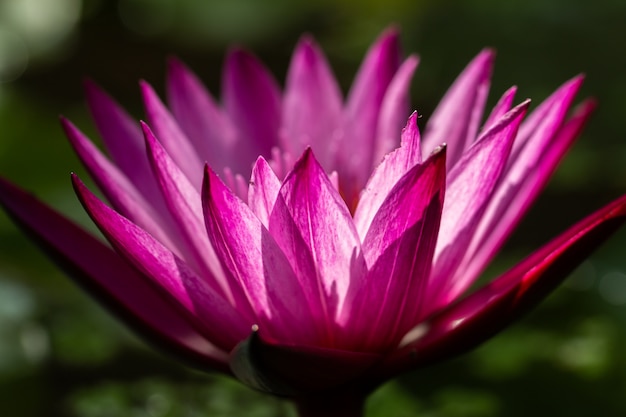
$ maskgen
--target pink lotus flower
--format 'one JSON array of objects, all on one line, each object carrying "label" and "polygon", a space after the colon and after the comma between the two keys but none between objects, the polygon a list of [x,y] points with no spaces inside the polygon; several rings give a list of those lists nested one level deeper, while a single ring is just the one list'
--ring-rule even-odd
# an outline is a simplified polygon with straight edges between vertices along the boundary
[{"label": "pink lotus flower", "polygon": [[233,374],[252,387],[294,398],[302,415],[359,415],[364,396],[386,378],[460,354],[483,342],[541,300],[625,220],[626,195],[593,214],[481,289],[465,295],[533,201],[591,114],[595,102],[585,100],[568,119],[567,115],[583,77],[568,81],[526,117],[529,100],[513,107],[515,87],[505,93],[481,126],[494,54],[485,49],[463,71],[429,119],[423,138],[418,130],[416,112],[407,119],[409,83],[418,61],[414,55],[401,62],[396,32],[388,31],[371,47],[345,101],[323,55],[311,39],[304,37],[295,50],[283,93],[274,79],[254,57],[240,50],[232,51],[226,61],[221,105],[217,104],[190,71],[176,60],[170,62],[168,83],[169,111],[147,83],[140,84],[149,124],[138,124],[93,83],[86,83],[88,103],[111,159],[104,156],[72,123],[61,120],[71,143],[112,207],[97,199],[74,174],[75,192],[115,251],[5,180],[0,183],[0,200],[10,215],[82,285],[143,336],[195,367]]}]

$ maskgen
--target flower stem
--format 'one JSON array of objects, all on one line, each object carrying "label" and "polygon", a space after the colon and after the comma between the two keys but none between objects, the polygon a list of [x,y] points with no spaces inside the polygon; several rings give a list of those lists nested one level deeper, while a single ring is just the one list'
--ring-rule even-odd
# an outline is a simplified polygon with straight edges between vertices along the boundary
[{"label": "flower stem", "polygon": [[306,400],[296,401],[296,407],[299,417],[363,417],[364,413],[364,408],[365,398],[361,397],[346,396],[344,397],[327,397],[307,398]]}]

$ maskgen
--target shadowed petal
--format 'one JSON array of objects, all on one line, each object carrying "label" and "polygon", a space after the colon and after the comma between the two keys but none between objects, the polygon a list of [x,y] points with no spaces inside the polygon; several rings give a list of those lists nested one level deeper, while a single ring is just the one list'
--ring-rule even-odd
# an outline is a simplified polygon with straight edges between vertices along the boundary
[{"label": "shadowed petal", "polygon": [[[191,141],[200,158],[201,162],[206,161],[220,172],[228,166],[237,173],[247,172],[249,163],[235,157],[236,129],[222,110],[218,106],[210,94],[196,75],[177,59],[171,58],[168,63],[167,91],[168,103],[180,127]],[[157,130],[157,136],[161,136]]]},{"label": "shadowed petal", "polygon": [[202,196],[206,228],[209,238],[219,257],[229,281],[238,283],[246,299],[259,320],[258,325],[262,333],[271,339],[280,340],[286,343],[314,343],[320,339],[315,329],[316,325],[307,307],[299,284],[287,259],[267,230],[246,204],[235,196],[217,177],[208,167],[206,169]]},{"label": "shadowed petal", "polygon": [[386,92],[400,65],[400,52],[398,32],[392,29],[384,32],[372,46],[369,50],[357,74],[348,96],[345,111],[345,133],[340,145],[337,157],[337,168],[339,175],[341,189],[347,194],[356,196],[365,184],[370,168],[373,164],[373,152],[376,135],[379,112]]},{"label": "shadowed petal", "polygon": [[197,275],[179,258],[144,231],[108,207],[93,195],[76,176],[73,176],[73,183],[78,196],[89,215],[119,254],[126,259],[162,290],[162,294],[170,297],[172,302],[189,318],[208,339],[226,351],[231,350],[245,335],[250,325],[243,311],[237,310],[218,293],[213,290],[204,279]]},{"label": "shadowed petal", "polygon": [[314,149],[321,164],[328,170],[332,167],[332,157],[336,154],[340,132],[342,112],[342,97],[336,80],[322,52],[310,37],[304,37],[299,43],[294,52],[287,76],[282,112],[281,140],[284,150],[294,155],[300,155],[308,145]]},{"label": "shadowed petal", "polygon": [[201,175],[203,164],[192,144],[180,128],[175,120],[156,94],[152,87],[147,83],[142,81],[140,85],[146,113],[148,120],[153,127],[162,144],[172,158],[184,172],[191,183],[199,190],[201,182]]},{"label": "shadowed petal", "polygon": [[362,192],[354,216],[354,221],[357,231],[363,240],[375,215],[390,191],[401,177],[415,165],[421,163],[420,136],[416,123],[418,116],[415,111],[408,120],[406,127],[402,130],[400,147],[386,156],[370,177],[366,186]]},{"label": "shadowed petal", "polygon": [[411,367],[427,365],[466,352],[500,331],[512,321],[532,308],[556,288],[571,272],[615,231],[626,219],[626,196],[622,196],[577,224],[534,253],[491,283],[435,317],[425,325],[425,335],[411,342],[388,357],[380,369],[387,377]]},{"label": "shadowed petal", "polygon": [[261,339],[259,332],[253,331],[251,336],[237,346],[231,355],[230,365],[233,372],[240,381],[254,389],[278,395],[301,396],[314,393],[327,392],[347,383],[351,383],[355,381],[381,359],[382,355],[374,353],[349,351],[309,346],[301,346],[271,343]]},{"label": "shadowed petal", "polygon": [[248,204],[253,212],[265,227],[269,229],[269,220],[281,186],[281,183],[272,170],[267,162],[260,156],[256,162],[253,168],[251,179],[248,190]]},{"label": "shadowed petal", "polygon": [[321,321],[326,323],[328,330],[328,346],[333,346],[336,342],[334,333],[335,319],[341,312],[352,276],[365,270],[360,251],[360,242],[347,207],[318,163],[309,148],[296,163],[293,170],[284,181],[270,219],[270,231],[289,260],[303,289],[307,301],[313,312],[317,312]]},{"label": "shadowed petal", "polygon": [[460,158],[463,153],[471,144],[475,140],[482,115],[490,84],[490,80],[495,54],[493,50],[485,49],[472,60],[451,86],[428,121],[424,135],[423,148],[425,154],[445,142],[448,146],[448,169],[452,168]]},{"label": "shadowed petal", "polygon": [[107,309],[144,338],[164,350],[173,354],[190,365],[205,370],[215,369],[224,372],[229,372],[226,362],[227,357],[225,352],[209,343],[177,308],[165,297],[148,283],[148,279],[131,267],[108,247],[92,236],[33,197],[0,178],[0,203],[19,226],[61,267],[82,287],[103,304]]},{"label": "shadowed petal", "polygon": [[350,289],[353,298],[349,298],[352,304],[344,312],[349,315],[347,327],[359,345],[354,349],[365,351],[382,351],[396,345],[402,337],[417,321],[420,316],[431,266],[438,233],[444,199],[446,170],[444,147],[423,164],[414,166],[401,178],[380,207],[362,244],[364,257],[368,265],[372,265],[364,279],[354,282]]},{"label": "shadowed petal", "polygon": [[[506,164],[511,147],[522,119],[530,102],[526,101],[509,112],[465,153],[455,167],[449,172],[445,203],[442,216],[442,222],[438,239],[428,298],[430,310],[442,307],[458,295],[450,292],[450,285],[459,286],[458,282],[451,283],[451,278],[459,265],[477,227],[494,188]],[[467,280],[471,277],[462,277]]]},{"label": "shadowed petal", "polygon": [[[272,147],[278,145],[278,136],[280,124],[281,108],[281,96],[279,87],[274,79],[265,68],[253,55],[239,49],[230,52],[226,60],[223,77],[223,86],[222,97],[224,105],[230,119],[239,130],[241,145],[238,149],[239,157],[251,163],[260,155],[269,159]],[[241,172],[243,176],[248,176],[250,167],[246,172]]]},{"label": "shadowed petal", "polygon": [[374,145],[372,162],[373,166],[367,168],[369,172],[382,160],[384,156],[398,147],[398,137],[408,113],[410,98],[410,84],[414,73],[419,61],[418,56],[409,56],[400,67],[391,81],[382,102],[378,118],[376,138]]}]

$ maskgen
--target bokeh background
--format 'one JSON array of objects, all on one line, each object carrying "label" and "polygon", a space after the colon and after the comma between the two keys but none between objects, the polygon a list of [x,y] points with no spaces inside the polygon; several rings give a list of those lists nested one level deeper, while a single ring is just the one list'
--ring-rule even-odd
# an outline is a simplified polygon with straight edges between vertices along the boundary
[{"label": "bokeh background", "polygon": [[[139,118],[143,117],[136,80],[145,79],[163,93],[166,57],[176,54],[194,69],[217,96],[224,52],[233,44],[243,45],[261,57],[279,80],[283,80],[292,49],[303,32],[313,34],[327,54],[345,92],[367,47],[385,27],[393,23],[401,29],[404,50],[419,53],[422,59],[413,84],[412,106],[424,115],[421,126],[456,75],[480,49],[487,45],[499,50],[490,99],[491,105],[508,86],[519,85],[519,98],[532,97],[537,104],[564,81],[581,72],[588,74],[582,96],[597,96],[601,108],[485,279],[496,274],[578,219],[626,191],[626,2],[615,0],[527,0],[523,1],[471,0],[457,2],[446,0],[229,0],[0,0],[0,172],[92,229],[70,189],[69,171],[87,176],[60,132],[58,114],[66,115],[92,137],[97,137],[84,105],[81,84],[86,75],[96,80]],[[162,417],[171,416],[294,416],[289,404],[254,393],[232,380],[188,370],[146,346],[73,285],[0,212],[0,416]],[[367,416],[487,417],[492,416],[626,416],[626,232],[619,232],[539,308],[478,349],[463,357],[397,378],[377,391],[368,402]]]}]

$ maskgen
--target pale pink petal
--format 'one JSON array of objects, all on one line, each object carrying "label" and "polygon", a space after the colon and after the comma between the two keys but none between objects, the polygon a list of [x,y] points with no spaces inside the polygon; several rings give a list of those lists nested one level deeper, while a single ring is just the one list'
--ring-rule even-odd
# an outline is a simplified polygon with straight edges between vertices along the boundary
[{"label": "pale pink petal", "polygon": [[182,131],[175,120],[156,94],[152,87],[147,83],[142,81],[140,84],[146,113],[149,122],[154,129],[162,144],[172,158],[184,172],[191,183],[199,190],[202,178],[202,171],[203,163],[190,141]]},{"label": "pale pink petal", "polygon": [[391,81],[383,99],[378,117],[378,121],[372,161],[373,165],[369,170],[371,171],[374,167],[380,163],[384,156],[398,147],[400,135],[407,116],[409,114],[410,96],[410,84],[414,73],[419,61],[418,56],[409,56],[400,67]]},{"label": "pale pink petal", "polygon": [[287,76],[282,110],[281,141],[284,150],[294,155],[300,155],[308,145],[313,148],[321,164],[327,169],[331,169],[339,138],[342,118],[342,96],[336,80],[322,52],[310,37],[304,37],[299,43],[294,52]]},{"label": "pale pink petal", "polygon": [[78,179],[74,177],[75,190],[89,215],[119,254],[127,260],[143,274],[178,306],[182,314],[186,315],[209,340],[226,351],[230,351],[238,342],[246,337],[252,324],[244,311],[235,308],[210,286],[205,279],[198,276],[179,258],[140,228],[108,207],[94,196]]},{"label": "pale pink petal", "polygon": [[372,46],[369,50],[357,74],[348,96],[345,111],[344,135],[338,151],[336,168],[339,174],[340,188],[348,196],[347,200],[351,205],[352,196],[356,197],[366,182],[370,168],[373,164],[373,152],[379,114],[384,97],[394,76],[400,65],[400,52],[398,35],[397,31],[392,29],[384,32]]},{"label": "pale pink petal", "polygon": [[313,311],[319,313],[319,320],[326,322],[329,346],[333,346],[337,342],[334,329],[336,325],[335,320],[341,312],[352,277],[361,274],[365,268],[360,251],[360,242],[347,207],[316,160],[309,147],[296,163],[293,170],[284,181],[270,219],[270,231],[289,260],[304,291],[307,302]]},{"label": "pale pink petal", "polygon": [[259,330],[265,337],[287,343],[312,343],[319,342],[320,337],[309,309],[303,301],[304,297],[298,282],[288,261],[268,231],[246,204],[235,196],[217,177],[207,166],[203,189],[203,203],[206,228],[210,240],[217,253],[229,280],[238,284],[257,317]]},{"label": "pale pink petal", "polygon": [[373,173],[361,194],[354,216],[354,222],[359,235],[364,239],[372,220],[389,193],[399,179],[415,165],[421,163],[420,136],[417,124],[418,114],[414,112],[408,120],[406,127],[402,130],[401,139],[401,146],[393,152],[385,156],[383,160]]},{"label": "pale pink petal", "polygon": [[463,153],[475,140],[484,109],[485,102],[488,94],[493,63],[495,54],[492,50],[485,49],[472,60],[451,86],[429,119],[424,133],[423,150],[428,153],[441,144],[446,143],[448,147],[448,160],[447,164],[449,170],[455,165]]},{"label": "pale pink petal", "polygon": [[[225,167],[229,167],[237,173],[241,173],[249,169],[249,161],[245,162],[235,156],[237,136],[236,129],[223,111],[219,107],[198,77],[181,62],[173,57],[169,62],[168,68],[167,89],[168,103],[180,127],[191,141],[201,160],[206,161],[215,169],[222,171]],[[158,130],[156,134],[160,137]]]},{"label": "pale pink petal", "polygon": [[240,174],[248,176],[253,163],[259,155],[269,158],[272,147],[278,145],[278,137],[280,125],[281,107],[281,95],[279,87],[275,80],[260,62],[252,55],[242,50],[237,49],[230,52],[226,60],[223,76],[223,86],[222,97],[225,108],[230,119],[239,131],[240,137],[238,138],[240,145],[237,149],[238,157],[248,163],[248,169]]},{"label": "pale pink petal", "polygon": [[380,351],[396,345],[402,337],[423,315],[421,309],[424,305],[423,297],[427,296],[426,288],[437,238],[444,199],[446,170],[445,163],[445,149],[441,149],[423,164],[414,166],[397,183],[378,211],[363,242],[363,255],[370,268],[364,279],[354,282],[350,289],[350,308],[344,311],[348,315],[346,327],[354,337],[355,349],[365,351]]},{"label": "pale pink petal", "polygon": [[269,229],[269,220],[281,186],[281,183],[272,170],[267,162],[260,156],[254,165],[248,191],[248,204],[253,212],[264,226]]},{"label": "pale pink petal", "polygon": [[194,367],[204,370],[214,369],[230,374],[227,364],[227,352],[214,346],[194,327],[194,323],[177,309],[170,297],[163,295],[149,283],[147,277],[138,272],[98,239],[94,237],[32,196],[0,178],[0,203],[16,223],[76,282],[123,322],[151,343]]},{"label": "pale pink petal", "polygon": [[[463,155],[455,167],[450,170],[442,219],[431,278],[428,301],[431,309],[437,309],[453,300],[458,294],[451,291],[451,287],[459,288],[462,284],[457,281],[451,282],[451,278],[456,271],[479,223],[494,188],[507,162],[508,156],[522,119],[530,102],[526,101],[513,109],[508,113],[468,150]],[[464,280],[469,281],[472,277],[463,276]]]}]

